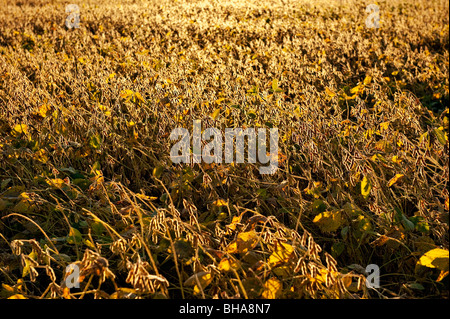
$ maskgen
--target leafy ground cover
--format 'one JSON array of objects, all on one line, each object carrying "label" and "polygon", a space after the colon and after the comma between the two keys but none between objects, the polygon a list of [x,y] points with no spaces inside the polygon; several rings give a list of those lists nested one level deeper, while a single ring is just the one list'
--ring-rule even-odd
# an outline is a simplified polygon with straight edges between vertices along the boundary
[{"label": "leafy ground cover", "polygon": [[[447,1],[380,1],[380,29],[365,27],[367,1],[197,1],[125,1],[78,1],[81,17],[80,28],[69,29],[64,25],[66,1],[8,1],[0,7],[0,233],[0,298],[448,298],[448,257],[449,193],[448,182],[449,26]],[[201,119],[203,128],[279,128],[279,169],[273,175],[260,175],[257,164],[172,164],[170,132],[178,126],[191,130],[194,119]],[[80,267],[79,288],[66,287],[66,267],[74,262]],[[380,288],[368,288],[366,267],[373,263],[380,268]]]}]

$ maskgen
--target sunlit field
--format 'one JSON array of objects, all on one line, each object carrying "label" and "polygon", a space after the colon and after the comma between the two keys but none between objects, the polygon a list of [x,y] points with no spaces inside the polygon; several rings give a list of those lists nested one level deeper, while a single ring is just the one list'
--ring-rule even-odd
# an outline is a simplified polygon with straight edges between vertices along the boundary
[{"label": "sunlit field", "polygon": [[[0,269],[0,298],[137,299],[174,298],[330,299],[449,298],[449,140],[449,2],[438,0],[403,1],[209,0],[69,0],[0,0]],[[238,162],[237,145],[227,162],[225,140],[220,138],[214,150],[204,132],[214,129],[223,136],[228,128],[268,133],[257,142],[257,161],[246,160],[252,153],[250,137],[245,137],[245,162]],[[188,163],[174,161],[173,148],[181,139],[176,130],[188,132]],[[267,155],[262,148],[271,130],[278,133],[276,151]],[[264,174],[265,156],[276,164],[274,172]],[[201,120],[200,143],[195,143],[194,120]],[[195,162],[196,145],[201,146],[203,158]],[[211,163],[205,153],[217,155],[220,148],[223,154]],[[68,4],[77,4],[78,11],[65,11]]]}]

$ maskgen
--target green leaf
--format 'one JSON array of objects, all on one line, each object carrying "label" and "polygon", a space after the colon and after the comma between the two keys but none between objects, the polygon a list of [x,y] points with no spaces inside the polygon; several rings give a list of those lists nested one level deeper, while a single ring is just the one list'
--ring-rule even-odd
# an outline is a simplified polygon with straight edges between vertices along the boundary
[{"label": "green leaf", "polygon": [[321,213],[325,211],[327,207],[325,203],[321,200],[320,199],[316,199],[312,204],[312,206],[313,212],[317,213]]},{"label": "green leaf", "polygon": [[426,143],[427,147],[429,147],[430,142],[430,138],[428,132],[423,133],[420,137],[419,140],[420,143]]},{"label": "green leaf", "polygon": [[194,253],[194,249],[193,249],[191,244],[188,240],[180,239],[174,243],[174,247],[177,257],[183,259],[188,259],[192,257]]},{"label": "green leaf", "polygon": [[249,111],[247,114],[247,116],[251,119],[253,119],[257,117],[257,114],[253,111]]},{"label": "green leaf", "polygon": [[352,203],[348,202],[345,202],[347,203],[343,205],[342,208],[347,215],[353,217],[358,216],[361,214],[363,214],[363,212],[359,207]]},{"label": "green leaf", "polygon": [[442,145],[446,145],[448,138],[446,133],[444,132],[443,127],[438,128],[434,129],[433,133],[435,134],[438,140]]},{"label": "green leaf", "polygon": [[402,214],[402,218],[401,222],[405,229],[409,231],[413,231],[415,228],[415,227],[414,223],[409,220],[404,214]]},{"label": "green leaf", "polygon": [[363,215],[359,215],[357,219],[358,223],[358,230],[362,232],[370,231],[372,230],[372,226],[370,220],[370,219]]},{"label": "green leaf", "polygon": [[247,90],[247,93],[252,94],[252,95],[257,94],[259,89],[258,90],[258,86],[253,86],[251,89]]},{"label": "green leaf", "polygon": [[77,186],[82,190],[84,191],[88,189],[92,182],[90,180],[82,178],[77,178],[72,181],[73,184]]},{"label": "green leaf", "polygon": [[430,227],[426,220],[424,220],[424,218],[420,216],[413,216],[409,218],[410,221],[414,223],[415,227],[416,230],[420,232],[425,233],[429,231],[430,229]]},{"label": "green leaf", "polygon": [[11,178],[9,178],[2,180],[2,181],[0,185],[0,189],[2,190],[5,189],[9,182],[13,181],[12,180]]},{"label": "green leaf", "polygon": [[331,250],[332,256],[335,258],[339,257],[341,255],[345,248],[345,243],[341,242],[337,242],[332,245]]},{"label": "green leaf", "polygon": [[67,167],[69,168],[60,168],[59,171],[68,173],[72,175],[77,173],[78,171],[72,167]]},{"label": "green leaf", "polygon": [[343,221],[341,211],[325,211],[315,216],[313,220],[314,223],[324,232],[332,232],[337,230],[341,225]]},{"label": "green leaf", "polygon": [[93,149],[97,149],[100,148],[101,144],[101,138],[99,134],[94,134],[96,135],[91,136],[89,140],[89,144]]},{"label": "green leaf", "polygon": [[67,243],[72,244],[81,244],[82,242],[82,235],[79,230],[75,229],[77,228],[70,227],[70,229],[69,233],[67,237]]},{"label": "green leaf", "polygon": [[420,290],[424,290],[425,289],[424,286],[419,283],[415,282],[411,282],[413,283],[408,283],[407,286],[408,287],[412,289]]},{"label": "green leaf", "polygon": [[342,238],[344,238],[345,239],[348,233],[350,228],[349,226],[346,226],[342,228],[341,233]]},{"label": "green leaf", "polygon": [[102,233],[106,231],[106,229],[102,223],[98,221],[95,221],[90,225],[93,233],[98,236],[102,235]]},{"label": "green leaf", "polygon": [[6,201],[0,198],[0,212],[4,210],[8,207],[13,205],[14,204],[8,201]]},{"label": "green leaf", "polygon": [[262,199],[266,199],[267,197],[267,189],[258,189],[256,192],[259,198],[260,196]]},{"label": "green leaf", "polygon": [[14,212],[23,214],[33,212],[37,209],[37,207],[26,193],[22,193],[19,197],[21,197],[21,199],[12,209]]},{"label": "green leaf", "polygon": [[152,172],[152,175],[157,178],[161,178],[160,177],[162,174],[164,170],[164,166],[160,165],[159,165],[155,167],[154,168]]},{"label": "green leaf", "polygon": [[369,85],[372,79],[372,77],[368,75],[367,75],[364,80],[364,82],[363,80],[364,85]]},{"label": "green leaf", "polygon": [[91,172],[93,174],[95,174],[95,171],[100,170],[101,170],[101,164],[97,161],[93,164]]}]

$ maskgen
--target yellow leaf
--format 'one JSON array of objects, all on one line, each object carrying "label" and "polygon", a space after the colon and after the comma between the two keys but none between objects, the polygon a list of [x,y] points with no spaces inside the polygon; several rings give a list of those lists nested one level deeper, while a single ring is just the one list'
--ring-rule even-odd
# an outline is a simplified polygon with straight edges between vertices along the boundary
[{"label": "yellow leaf", "polygon": [[379,141],[375,143],[374,149],[380,151],[384,152],[388,152],[392,151],[392,145],[387,141],[383,140],[379,140]]},{"label": "yellow leaf", "polygon": [[125,90],[121,92],[120,95],[122,98],[126,99],[132,96],[133,95],[133,91],[131,90]]},{"label": "yellow leaf", "polygon": [[364,137],[368,140],[371,138],[374,133],[374,131],[372,129],[368,129],[368,130],[364,132]]},{"label": "yellow leaf", "polygon": [[276,79],[275,78],[272,82],[272,88],[274,91],[278,89],[278,80]]},{"label": "yellow leaf", "polygon": [[2,283],[2,287],[7,291],[13,293],[14,291],[14,287],[9,286],[9,285]]},{"label": "yellow leaf", "polygon": [[336,230],[341,226],[342,222],[342,215],[340,211],[330,212],[332,211],[326,211],[317,215],[313,220],[314,223],[317,224],[320,229],[325,232],[332,232]]},{"label": "yellow leaf", "polygon": [[350,93],[354,93],[354,94],[358,92],[360,88],[361,87],[357,86],[353,88],[350,90]]},{"label": "yellow leaf", "polygon": [[364,89],[364,85],[360,84],[361,85],[358,85],[350,90],[350,93],[357,94],[358,94],[362,93]]},{"label": "yellow leaf", "polygon": [[373,155],[371,158],[371,160],[375,162],[379,161],[384,162],[386,161],[384,157],[380,154],[376,153],[378,154]]},{"label": "yellow leaf", "polygon": [[352,282],[352,277],[349,275],[345,275],[347,276],[342,277],[342,281],[344,285],[347,289],[351,286]]},{"label": "yellow leaf", "polygon": [[11,132],[14,137],[20,136],[22,134],[28,135],[28,126],[25,124],[16,124]]},{"label": "yellow leaf", "polygon": [[38,108],[37,114],[38,114],[43,118],[47,117],[51,112],[51,107],[45,103]]},{"label": "yellow leaf", "polygon": [[361,194],[365,197],[363,198],[367,198],[370,194],[372,187],[370,180],[366,177],[368,176],[364,176],[364,177],[361,183]]},{"label": "yellow leaf", "polygon": [[388,129],[390,122],[384,122],[380,123],[380,131],[382,132]]},{"label": "yellow leaf", "polygon": [[269,258],[268,262],[270,267],[272,268],[280,264],[287,262],[292,257],[294,252],[294,248],[290,245],[285,243],[277,243],[274,251]]},{"label": "yellow leaf", "polygon": [[28,256],[30,258],[25,260],[25,264],[22,271],[22,277],[28,276],[27,275],[31,272],[29,271],[33,271],[35,265],[34,265],[33,261],[36,261],[38,257],[36,252],[32,251]]},{"label": "yellow leaf", "polygon": [[371,84],[370,83],[372,79],[372,77],[368,75],[369,76],[366,76],[363,82],[364,82],[364,86],[365,85]]},{"label": "yellow leaf", "polygon": [[242,212],[239,216],[235,216],[232,218],[232,222],[226,227],[234,231],[235,229],[236,231],[236,227],[238,223],[240,223],[243,213]]},{"label": "yellow leaf", "polygon": [[47,155],[46,156],[46,151],[43,149],[39,149],[41,150],[36,151],[33,157],[36,161],[37,160],[42,163],[46,163],[48,160],[49,159]]},{"label": "yellow leaf", "polygon": [[64,180],[59,178],[54,178],[56,179],[47,179],[46,182],[47,184],[56,188],[61,188],[64,184],[65,186],[65,182]]},{"label": "yellow leaf", "polygon": [[87,239],[83,241],[87,246],[91,248],[96,249],[96,246],[89,240]]},{"label": "yellow leaf", "polygon": [[[65,299],[69,299],[71,298],[70,295],[70,288],[66,287],[64,287],[63,290],[63,296]],[[114,297],[111,298],[115,299]],[[112,294],[111,296],[113,296]]]},{"label": "yellow leaf", "polygon": [[212,281],[213,277],[211,273],[210,272],[206,272],[202,271],[204,272],[199,272],[195,274],[190,277],[185,281],[184,285],[189,286],[194,286],[194,294],[196,295],[206,288]]},{"label": "yellow leaf", "polygon": [[427,252],[423,255],[422,255],[417,264],[430,268],[436,268],[444,272],[449,270],[449,251],[444,249],[439,248],[435,248]]},{"label": "yellow leaf", "polygon": [[356,98],[357,94],[355,94],[351,96],[349,96],[345,93],[343,93],[343,98],[344,96],[345,100],[351,100]]},{"label": "yellow leaf", "polygon": [[227,272],[234,269],[235,270],[237,270],[238,269],[240,265],[239,261],[229,258],[225,258],[220,261],[218,268],[220,270]]},{"label": "yellow leaf", "polygon": [[136,98],[137,99],[141,101],[141,102],[145,102],[144,98],[142,96],[139,92],[135,92],[134,94]]},{"label": "yellow leaf", "polygon": [[211,115],[212,119],[215,120],[217,120],[215,119],[219,116],[221,109],[221,108],[217,108]]},{"label": "yellow leaf", "polygon": [[11,296],[7,299],[27,299],[26,297],[21,294],[16,294]]},{"label": "yellow leaf", "polygon": [[393,156],[392,158],[392,162],[397,163],[395,164],[399,164],[404,160],[402,159],[397,156]]},{"label": "yellow leaf", "polygon": [[264,289],[262,294],[262,298],[267,299],[275,299],[280,297],[282,292],[282,284],[279,280],[275,278],[271,278],[264,283]]},{"label": "yellow leaf", "polygon": [[325,90],[327,94],[331,97],[333,97],[337,94],[332,91],[327,87],[326,86]]},{"label": "yellow leaf", "polygon": [[222,97],[222,98],[217,99],[215,102],[215,103],[219,105],[226,99]]},{"label": "yellow leaf", "polygon": [[320,269],[319,273],[317,274],[315,278],[317,281],[318,282],[323,284],[326,283],[327,276],[329,276],[329,271],[326,269]]},{"label": "yellow leaf", "polygon": [[245,253],[251,249],[255,247],[258,241],[258,236],[256,232],[252,230],[247,232],[239,233],[236,240],[233,241],[227,248],[227,252],[230,253]]},{"label": "yellow leaf", "polygon": [[222,199],[219,199],[215,201],[214,200],[213,205],[220,207],[221,206],[226,206],[227,204],[227,202],[226,201]]},{"label": "yellow leaf", "polygon": [[388,183],[388,187],[390,187],[399,181],[404,175],[405,174],[396,174],[393,178],[392,177]]},{"label": "yellow leaf", "polygon": [[448,269],[447,271],[441,270],[441,272],[436,280],[436,282],[439,282],[446,277],[449,273]]}]

